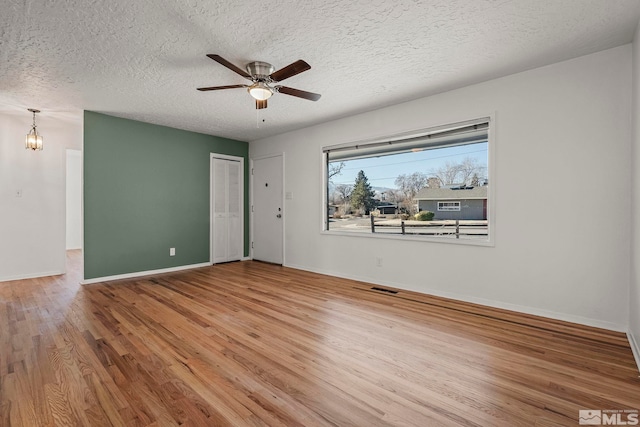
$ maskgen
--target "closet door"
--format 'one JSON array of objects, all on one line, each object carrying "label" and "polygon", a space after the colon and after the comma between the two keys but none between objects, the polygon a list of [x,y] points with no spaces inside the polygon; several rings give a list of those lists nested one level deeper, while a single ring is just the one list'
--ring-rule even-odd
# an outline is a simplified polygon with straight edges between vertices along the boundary
[{"label": "closet door", "polygon": [[241,206],[243,202],[242,191],[240,184],[241,171],[239,162],[233,161],[227,161],[227,192],[228,196],[227,211],[227,243],[228,261],[235,260],[240,260],[242,256],[243,242],[241,238],[242,230]]},{"label": "closet door", "polygon": [[242,258],[244,241],[243,234],[243,162],[238,160],[231,160],[212,156],[211,163],[211,171],[212,181],[211,186],[212,192],[211,196],[212,204],[211,227],[212,233],[211,238],[212,264],[238,260]]},{"label": "closet door", "polygon": [[213,198],[213,219],[212,223],[213,235],[213,264],[228,261],[228,239],[229,235],[228,228],[228,193],[227,170],[227,161],[215,158],[213,161]]}]

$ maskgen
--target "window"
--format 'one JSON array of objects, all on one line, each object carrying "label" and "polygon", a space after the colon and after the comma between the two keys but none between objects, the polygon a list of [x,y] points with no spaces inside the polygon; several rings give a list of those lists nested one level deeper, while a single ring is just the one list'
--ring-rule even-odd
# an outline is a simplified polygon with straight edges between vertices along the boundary
[{"label": "window", "polygon": [[439,201],[438,204],[437,210],[440,211],[460,211],[460,202],[445,202]]},{"label": "window", "polygon": [[330,232],[403,238],[472,240],[478,242],[489,241],[489,130],[490,118],[475,120],[375,140],[324,147],[325,177],[324,230]]}]

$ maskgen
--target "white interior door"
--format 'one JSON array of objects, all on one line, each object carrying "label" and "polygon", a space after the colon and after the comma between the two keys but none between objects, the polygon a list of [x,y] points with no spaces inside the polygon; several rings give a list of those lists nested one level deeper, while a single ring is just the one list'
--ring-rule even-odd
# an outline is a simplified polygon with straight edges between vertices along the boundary
[{"label": "white interior door", "polygon": [[233,159],[229,157],[222,158],[211,156],[211,174],[212,180],[211,185],[212,195],[211,229],[212,231],[211,240],[212,264],[240,260],[243,254],[243,159],[239,158]]},{"label": "white interior door", "polygon": [[253,160],[252,174],[253,202],[253,239],[252,243],[253,251],[253,259],[278,264],[283,264],[283,222],[284,218],[283,203],[283,157],[281,155]]}]

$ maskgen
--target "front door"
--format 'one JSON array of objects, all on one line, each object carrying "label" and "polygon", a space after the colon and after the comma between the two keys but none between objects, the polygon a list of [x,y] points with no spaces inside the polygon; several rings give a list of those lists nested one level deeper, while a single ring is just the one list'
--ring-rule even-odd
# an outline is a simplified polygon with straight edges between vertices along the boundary
[{"label": "front door", "polygon": [[283,264],[283,223],[284,219],[283,202],[283,155],[254,159],[252,168],[253,208],[252,216],[253,220],[253,259],[278,264]]}]

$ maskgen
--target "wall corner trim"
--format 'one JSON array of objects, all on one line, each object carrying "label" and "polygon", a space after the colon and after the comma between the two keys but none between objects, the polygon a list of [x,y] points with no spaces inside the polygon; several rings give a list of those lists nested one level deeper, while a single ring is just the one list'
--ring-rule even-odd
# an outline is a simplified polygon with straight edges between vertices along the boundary
[{"label": "wall corner trim", "polygon": [[81,285],[85,285],[102,282],[140,277],[173,272],[211,266],[211,263],[207,262],[204,263],[194,264],[174,267],[154,270],[150,270],[116,275],[87,279],[83,279],[80,283]]},{"label": "wall corner trim", "polygon": [[630,346],[639,372],[640,374],[640,347],[634,336],[631,332],[627,332],[627,335]]}]

